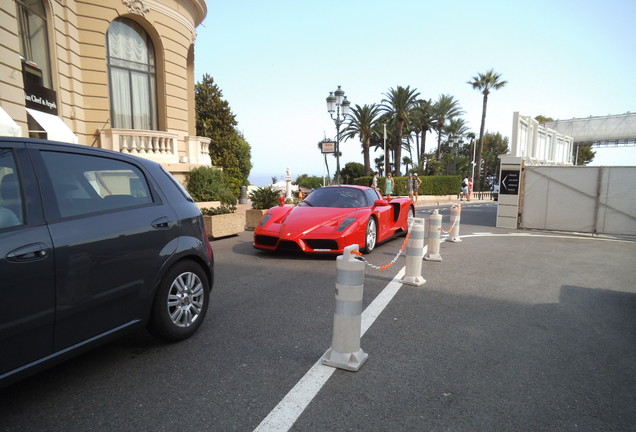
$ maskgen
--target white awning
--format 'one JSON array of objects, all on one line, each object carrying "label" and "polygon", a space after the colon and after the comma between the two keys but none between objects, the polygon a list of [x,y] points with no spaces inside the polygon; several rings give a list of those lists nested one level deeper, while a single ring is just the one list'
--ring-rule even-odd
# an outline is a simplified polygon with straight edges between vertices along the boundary
[{"label": "white awning", "polygon": [[17,137],[22,135],[22,129],[18,125],[1,106],[0,109],[0,136],[12,136]]},{"label": "white awning", "polygon": [[35,120],[47,133],[47,139],[49,140],[74,143],[78,144],[78,138],[60,117],[39,111],[30,108],[26,108],[27,111]]}]

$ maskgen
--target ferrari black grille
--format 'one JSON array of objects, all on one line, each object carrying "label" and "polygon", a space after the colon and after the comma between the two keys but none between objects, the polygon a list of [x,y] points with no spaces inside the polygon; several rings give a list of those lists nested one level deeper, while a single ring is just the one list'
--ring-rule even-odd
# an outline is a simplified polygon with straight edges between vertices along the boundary
[{"label": "ferrari black grille", "polygon": [[299,246],[296,242],[290,241],[280,241],[278,245],[278,250],[293,251],[301,251],[300,247]]},{"label": "ferrari black grille", "polygon": [[311,249],[315,250],[319,249],[326,250],[338,250],[338,245],[336,241],[327,239],[309,239],[305,241]]},{"label": "ferrari black grille", "polygon": [[261,235],[257,235],[255,238],[255,243],[258,244],[265,246],[275,247],[278,241],[278,238],[276,237]]}]

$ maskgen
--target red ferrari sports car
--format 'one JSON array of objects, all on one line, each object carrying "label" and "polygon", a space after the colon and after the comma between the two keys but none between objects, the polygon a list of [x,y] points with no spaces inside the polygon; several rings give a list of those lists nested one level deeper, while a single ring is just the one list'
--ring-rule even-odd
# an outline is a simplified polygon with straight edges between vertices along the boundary
[{"label": "red ferrari sports car", "polygon": [[389,201],[385,200],[375,189],[368,187],[345,185],[321,187],[308,195],[306,199],[296,206],[280,206],[269,209],[255,229],[253,246],[258,249],[273,251],[277,250],[298,251],[310,253],[342,253],[345,247],[357,243],[361,251],[368,253],[372,251],[376,245],[396,235],[408,231],[409,217],[413,217],[415,211],[413,201],[409,198],[394,198]]}]

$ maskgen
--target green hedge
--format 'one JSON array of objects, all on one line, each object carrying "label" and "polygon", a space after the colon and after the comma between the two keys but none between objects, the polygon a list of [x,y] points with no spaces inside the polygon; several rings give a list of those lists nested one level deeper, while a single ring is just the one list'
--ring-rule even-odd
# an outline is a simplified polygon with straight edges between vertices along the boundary
[{"label": "green hedge", "polygon": [[236,204],[237,198],[232,192],[230,187],[230,183],[226,175],[223,171],[207,166],[201,166],[191,170],[186,176],[186,188],[194,200],[199,202],[204,201],[219,201],[223,204],[230,205]]},{"label": "green hedge", "polygon": [[[458,194],[461,188],[462,177],[454,174],[454,176],[420,176],[421,184],[419,190],[419,195],[451,195]],[[394,191],[393,196],[408,196],[407,183],[408,177],[394,177]],[[366,176],[354,179],[353,184],[365,186],[370,186],[373,178]],[[383,195],[385,188],[385,177],[378,177],[378,187]]]}]

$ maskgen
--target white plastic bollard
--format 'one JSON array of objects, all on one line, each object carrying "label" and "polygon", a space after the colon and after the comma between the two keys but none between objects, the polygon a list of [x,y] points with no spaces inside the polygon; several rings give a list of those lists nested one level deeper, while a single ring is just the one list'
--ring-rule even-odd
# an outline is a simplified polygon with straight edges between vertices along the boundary
[{"label": "white plastic bollard", "polygon": [[423,218],[414,218],[409,239],[406,246],[406,261],[405,274],[401,281],[404,284],[419,286],[423,285],[427,281],[421,276],[422,266],[422,258],[424,254],[425,222]]},{"label": "white plastic bollard", "polygon": [[442,221],[442,216],[436,208],[429,218],[428,231],[427,253],[424,257],[424,260],[428,261],[441,262],[442,258],[440,254],[440,245]]},{"label": "white plastic bollard", "polygon": [[365,267],[365,263],[363,258],[352,253],[359,250],[358,244],[345,247],[343,255],[337,256],[336,297],[332,343],[330,347],[321,359],[321,364],[351,371],[357,371],[368,358],[368,354],[363,351],[360,346],[361,328],[361,317],[363,305],[363,290]]},{"label": "white plastic bollard", "polygon": [[446,239],[447,242],[453,242],[457,243],[462,241],[459,236],[460,228],[460,222],[461,206],[455,203],[451,208],[450,220],[451,226],[450,230],[449,235]]}]

